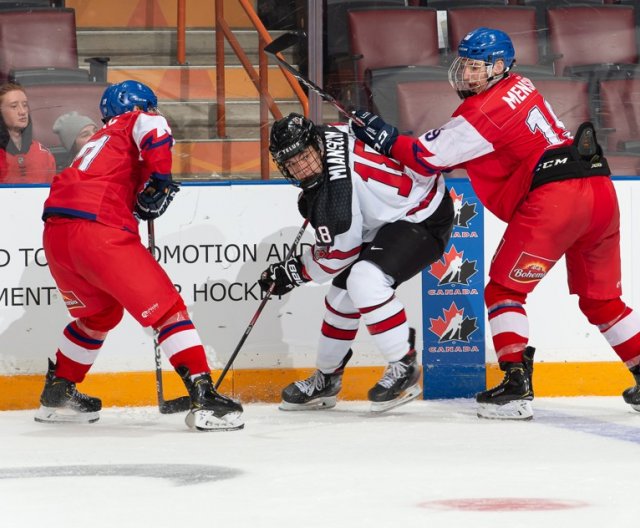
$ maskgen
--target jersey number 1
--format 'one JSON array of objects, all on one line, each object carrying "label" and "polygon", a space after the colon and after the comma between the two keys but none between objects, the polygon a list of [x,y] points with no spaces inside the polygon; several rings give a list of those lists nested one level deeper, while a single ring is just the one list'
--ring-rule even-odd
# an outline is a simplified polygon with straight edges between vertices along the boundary
[{"label": "jersey number 1", "polygon": [[365,183],[370,179],[391,187],[396,189],[398,195],[405,197],[409,196],[413,185],[412,179],[402,172],[402,166],[394,160],[389,158],[374,151],[365,150],[364,144],[356,141],[355,146],[354,153],[363,158],[372,161],[380,166],[375,167],[354,161],[354,167],[355,171]]}]

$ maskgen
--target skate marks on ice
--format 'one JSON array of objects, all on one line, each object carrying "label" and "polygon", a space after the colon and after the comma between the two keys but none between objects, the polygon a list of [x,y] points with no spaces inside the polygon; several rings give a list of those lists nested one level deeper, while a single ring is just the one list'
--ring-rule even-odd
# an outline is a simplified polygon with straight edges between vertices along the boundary
[{"label": "skate marks on ice", "polygon": [[372,412],[368,401],[338,401],[336,406],[332,408],[320,408],[300,409],[295,411],[283,410],[276,408],[275,412],[265,415],[261,413],[258,417],[251,417],[251,411],[270,404],[251,404],[247,409],[247,429],[253,424],[261,426],[277,426],[288,430],[305,429],[316,426],[339,426],[351,424],[402,423],[448,423],[477,422],[474,405],[471,399],[458,399],[454,400],[431,401],[416,400],[383,412]]},{"label": "skate marks on ice", "polygon": [[[640,444],[640,413],[633,410],[620,398],[612,397],[590,397],[588,398],[538,398],[533,401],[533,409],[534,415],[531,424],[546,426],[632,443]],[[476,403],[472,399],[438,400],[440,407],[461,407],[469,411],[459,409],[457,413],[452,410],[450,417],[456,415],[460,418],[473,414],[474,419]],[[516,424],[521,422],[514,420],[479,420],[484,424]],[[527,422],[522,422],[525,427]]]},{"label": "skate marks on ice", "polygon": [[534,403],[534,420],[539,423],[555,427],[621,441],[634,443],[640,445],[640,413],[632,410],[628,405],[621,403],[619,415],[610,414],[604,415],[600,414],[597,409],[593,409],[593,415],[584,414],[585,408],[576,409],[577,413],[563,412],[554,411],[547,409],[536,409]]},{"label": "skate marks on ice", "polygon": [[469,498],[449,499],[426,501],[418,504],[418,507],[426,509],[449,511],[478,512],[533,512],[566,510],[589,507],[591,504],[587,502],[579,500],[546,499],[540,498],[518,498],[512,497],[490,498]]},{"label": "skate marks on ice", "polygon": [[13,479],[63,477],[134,477],[167,479],[177,486],[183,486],[199,484],[231,479],[240,476],[243,472],[237,469],[227,467],[193,464],[166,464],[124,464],[102,465],[76,465],[4,468],[0,468],[0,479]]},{"label": "skate marks on ice", "polygon": [[[154,405],[147,407],[113,407],[103,408],[100,412],[100,419],[94,423],[38,423],[34,421],[36,428],[30,428],[21,434],[25,436],[39,438],[74,438],[80,436],[90,439],[120,438],[124,435],[129,438],[146,438],[170,436],[178,432],[195,435],[199,433],[189,429],[184,425],[184,417],[186,413],[179,413],[168,415],[162,415]],[[13,412],[8,411],[8,417]]]}]

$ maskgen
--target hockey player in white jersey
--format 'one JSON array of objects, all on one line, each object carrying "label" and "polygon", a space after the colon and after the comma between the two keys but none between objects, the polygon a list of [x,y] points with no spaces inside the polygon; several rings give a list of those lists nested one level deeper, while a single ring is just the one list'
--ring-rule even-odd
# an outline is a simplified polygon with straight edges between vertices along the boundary
[{"label": "hockey player in white jersey", "polygon": [[427,169],[422,174],[376,152],[351,135],[347,125],[319,126],[299,114],[291,114],[273,124],[270,139],[270,153],[283,175],[301,188],[298,204],[299,210],[315,229],[315,245],[298,257],[270,265],[262,274],[258,284],[265,291],[274,285],[273,294],[282,295],[309,281],[319,283],[332,282],[325,300],[326,310],[322,325],[315,371],[311,377],[291,384],[283,390],[281,409],[290,410],[332,408],[336,403],[344,369],[352,354],[351,347],[362,319],[388,366],[383,376],[368,392],[372,412],[381,412],[412,400],[420,395],[420,369],[415,348],[415,332],[409,328],[404,307],[395,295],[395,288],[440,258],[450,237],[453,224],[453,204],[441,174]]}]

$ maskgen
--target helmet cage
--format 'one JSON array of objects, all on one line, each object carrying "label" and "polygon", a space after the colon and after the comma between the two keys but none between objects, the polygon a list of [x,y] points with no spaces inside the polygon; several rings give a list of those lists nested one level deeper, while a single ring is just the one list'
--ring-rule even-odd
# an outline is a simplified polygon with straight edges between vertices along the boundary
[{"label": "helmet cage", "polygon": [[[483,92],[500,80],[507,76],[515,61],[515,52],[510,37],[503,31],[484,27],[480,27],[468,33],[461,41],[458,48],[458,56],[450,66],[448,75],[450,83],[460,97],[465,98]],[[504,68],[500,74],[494,74],[494,68],[497,61],[502,61]],[[465,69],[467,76],[465,81]]]},{"label": "helmet cage", "polygon": [[[457,57],[450,66],[448,73],[448,78],[451,85],[462,99],[466,98],[485,91],[507,75],[508,70],[504,70],[501,74],[494,76],[493,71],[495,63],[481,61],[464,57]],[[468,70],[466,76],[464,70]]]}]

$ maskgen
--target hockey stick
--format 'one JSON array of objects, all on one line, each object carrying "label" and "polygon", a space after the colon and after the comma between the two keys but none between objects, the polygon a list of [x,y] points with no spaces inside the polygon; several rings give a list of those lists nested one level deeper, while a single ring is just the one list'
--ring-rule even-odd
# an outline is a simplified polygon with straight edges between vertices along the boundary
[{"label": "hockey stick", "polygon": [[278,54],[282,51],[300,42],[301,38],[307,37],[304,32],[287,32],[276,38],[271,43],[264,47],[264,51],[278,62],[280,66],[291,74],[302,84],[317,94],[323,99],[331,104],[344,116],[353,121],[360,126],[366,126],[361,120],[353,115],[338,101],[332,96],[303,75],[289,64]]},{"label": "hockey stick", "polygon": [[[215,386],[217,390],[236,358],[240,350],[257,321],[267,302],[270,298],[275,287],[275,283],[272,283],[266,293],[257,310],[252,318],[239,342],[220,375]],[[296,236],[293,243],[284,260],[287,261],[292,257],[296,247],[300,241],[309,222],[306,218],[303,224]]]},{"label": "hockey stick", "polygon": [[[171,414],[188,411],[190,407],[191,399],[187,396],[185,396],[170,400],[164,400],[162,372],[162,358],[160,346],[159,346],[157,333],[154,329],[154,334],[153,338],[154,344],[155,373],[156,381],[156,388],[159,412],[162,414]],[[153,256],[155,245],[155,238],[154,221],[151,219],[147,221],[148,235],[148,250]]]}]

